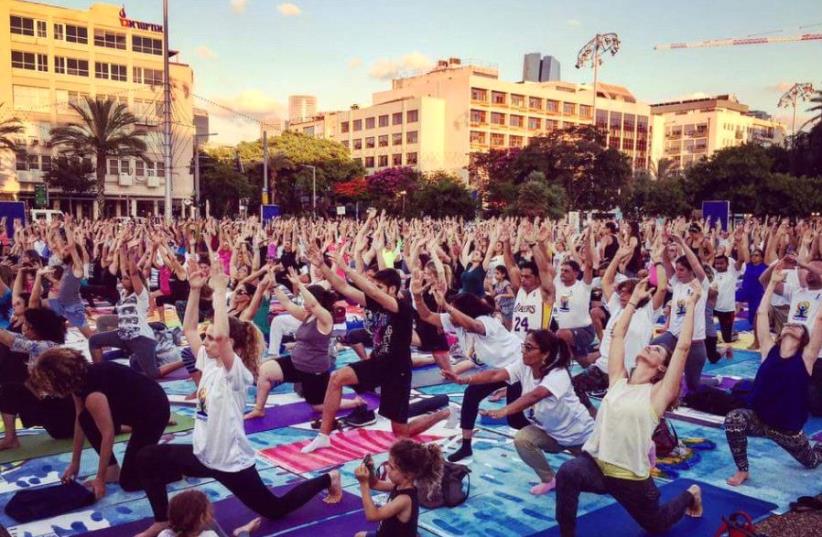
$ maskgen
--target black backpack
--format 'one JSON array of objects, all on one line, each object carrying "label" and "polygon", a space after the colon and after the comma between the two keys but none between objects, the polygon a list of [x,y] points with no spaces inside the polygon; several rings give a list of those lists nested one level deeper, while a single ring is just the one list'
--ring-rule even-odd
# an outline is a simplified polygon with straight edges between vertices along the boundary
[{"label": "black backpack", "polygon": [[465,502],[469,496],[470,492],[470,476],[471,470],[465,465],[445,461],[441,483],[439,488],[434,488],[429,495],[421,494],[419,500],[421,506],[431,509],[441,507],[455,507]]},{"label": "black backpack", "polygon": [[81,484],[75,481],[64,484],[58,484],[39,488],[20,490],[14,495],[5,507],[6,514],[18,522],[23,523],[45,518],[61,515],[70,511],[91,505],[95,502],[95,496],[91,491]]}]

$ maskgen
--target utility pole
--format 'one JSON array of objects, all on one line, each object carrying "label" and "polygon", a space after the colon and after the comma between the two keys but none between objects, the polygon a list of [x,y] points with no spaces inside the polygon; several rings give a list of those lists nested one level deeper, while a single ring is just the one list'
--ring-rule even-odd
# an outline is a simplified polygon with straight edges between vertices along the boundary
[{"label": "utility pole", "polygon": [[590,63],[593,68],[593,76],[592,123],[596,127],[596,106],[597,94],[598,68],[602,61],[602,54],[610,52],[612,56],[618,52],[620,45],[620,41],[617,33],[607,33],[603,34],[597,33],[594,37],[579,50],[576,66],[578,69]]},{"label": "utility pole", "polygon": [[267,131],[263,125],[262,141],[263,147],[263,162],[262,197],[262,204],[269,204],[269,192],[268,161],[269,159],[267,137]]},{"label": "utility pole", "polygon": [[172,178],[173,174],[171,148],[171,90],[169,56],[168,6],[168,0],[163,0],[163,48],[164,70],[164,116],[163,120],[164,134],[165,189],[164,212],[165,221],[169,222],[172,217]]}]

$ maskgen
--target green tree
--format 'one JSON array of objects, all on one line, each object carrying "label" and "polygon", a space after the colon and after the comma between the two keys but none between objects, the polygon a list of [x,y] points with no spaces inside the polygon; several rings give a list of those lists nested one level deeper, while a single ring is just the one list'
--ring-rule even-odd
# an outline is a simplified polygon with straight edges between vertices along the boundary
[{"label": "green tree", "polygon": [[44,176],[44,181],[51,187],[60,189],[66,193],[89,194],[94,194],[97,188],[97,184],[94,174],[95,170],[89,159],[71,158],[64,156],[60,156],[53,160],[51,169]]},{"label": "green tree", "polygon": [[477,205],[471,193],[460,179],[443,172],[436,172],[423,179],[411,197],[411,201],[406,211],[409,216],[430,216],[434,218],[441,218],[449,216],[461,217],[467,219],[473,219],[476,213]]},{"label": "green tree", "polygon": [[812,117],[803,124],[800,129],[804,129],[807,125],[817,125],[822,124],[822,90],[817,90],[808,102],[814,104],[807,111],[813,113]]},{"label": "green tree", "polygon": [[795,177],[787,174],[777,173],[771,173],[764,181],[760,188],[755,208],[752,212],[759,215],[779,214],[785,216],[806,217],[813,212],[818,212],[822,206],[822,177]]},{"label": "green tree", "polygon": [[[138,118],[129,112],[126,105],[109,100],[102,101],[86,97],[83,104],[69,103],[70,107],[80,116],[80,123],[72,122],[67,125],[53,128],[50,132],[50,145],[61,147],[61,153],[71,157],[95,156],[96,199],[99,210],[103,214],[105,198],[105,180],[107,161],[108,157],[121,157],[132,156],[143,158],[147,148],[145,140],[146,131],[137,127]],[[167,174],[171,175],[171,170],[166,170]]]},{"label": "green tree", "polygon": [[506,212],[511,215],[534,217],[546,217],[557,219],[564,217],[567,211],[567,200],[565,192],[559,185],[547,183],[542,172],[532,172],[524,183],[519,186],[516,204],[508,207]]},{"label": "green tree", "polygon": [[[13,135],[19,134],[23,132],[23,127],[17,118],[11,117],[13,118],[7,118],[0,121],[0,150],[7,149],[12,151],[16,150],[16,143]],[[0,110],[1,110],[5,103],[0,103]]]},{"label": "green tree", "polygon": [[691,207],[687,202],[681,177],[673,177],[666,179],[655,179],[647,172],[637,174],[622,191],[620,206],[624,214],[629,217],[638,218],[645,216],[664,216],[673,217],[689,214]]},{"label": "green tree", "polygon": [[685,171],[686,180],[684,184],[687,199],[692,207],[700,207],[702,202],[708,200],[729,200],[733,212],[755,212],[758,202],[758,197],[766,179],[770,176],[773,161],[766,147],[756,144],[746,144],[739,146],[721,149],[708,158],[695,163]]},{"label": "green tree", "polygon": [[211,213],[217,217],[234,214],[238,209],[239,198],[252,198],[256,190],[245,175],[237,170],[231,164],[220,161],[214,161],[205,166],[201,165],[200,183],[201,187],[201,198],[210,200]]}]

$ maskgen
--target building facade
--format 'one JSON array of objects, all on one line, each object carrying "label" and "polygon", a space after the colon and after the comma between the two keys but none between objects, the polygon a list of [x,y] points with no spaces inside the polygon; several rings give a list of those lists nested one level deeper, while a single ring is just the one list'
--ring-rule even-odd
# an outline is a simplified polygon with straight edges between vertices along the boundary
[{"label": "building facade", "polygon": [[[500,80],[496,68],[477,65],[463,65],[458,58],[438,62],[434,69],[424,74],[393,80],[391,89],[373,94],[372,106],[322,114],[310,120],[291,124],[290,129],[310,135],[334,139],[347,146],[353,158],[361,160],[368,173],[390,166],[412,166],[424,172],[446,170],[468,179],[467,169],[471,152],[525,146],[530,138],[570,126],[593,123],[591,86],[560,82],[509,82]],[[634,168],[647,168],[650,151],[650,106],[638,102],[628,90],[619,86],[598,84],[597,119],[602,115],[607,144],[627,153]]]},{"label": "building facade", "polygon": [[[170,75],[172,90],[172,170],[165,169],[163,154],[163,26],[129,19],[123,7],[109,4],[93,4],[89,10],[78,10],[20,0],[0,1],[0,102],[5,103],[0,113],[19,119],[26,130],[18,139],[18,154],[0,155],[0,195],[7,199],[31,200],[36,186],[50,168],[60,149],[47,146],[50,128],[80,120],[68,103],[84,103],[83,97],[114,100],[127,106],[140,120],[140,127],[147,131],[145,159],[128,158],[110,159],[106,164],[106,215],[162,214],[165,181],[171,179],[174,206],[177,211],[193,196],[193,180],[190,169],[195,129],[193,102],[193,71],[188,65],[173,61],[176,52],[171,51]],[[94,210],[92,196],[51,190],[49,195],[52,206],[88,215]]]},{"label": "building facade", "polygon": [[713,97],[660,103],[651,106],[658,126],[655,130],[654,151],[654,161],[664,158],[670,159],[676,167],[685,168],[704,157],[709,157],[719,149],[741,145],[745,143],[757,143],[765,145],[782,144],[786,134],[786,126],[760,111],[750,111],[748,106],[740,103],[734,95],[727,94]]},{"label": "building facade", "polygon": [[305,95],[291,95],[289,98],[289,121],[301,121],[315,116],[317,111],[317,100],[315,96]]}]

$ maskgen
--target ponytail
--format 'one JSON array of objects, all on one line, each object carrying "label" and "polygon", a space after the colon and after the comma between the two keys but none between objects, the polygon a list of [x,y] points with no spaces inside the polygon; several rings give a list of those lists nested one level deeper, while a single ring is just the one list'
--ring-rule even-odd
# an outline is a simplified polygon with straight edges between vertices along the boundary
[{"label": "ponytail", "polygon": [[537,344],[541,352],[546,353],[546,357],[540,367],[540,375],[542,379],[551,371],[559,368],[568,369],[571,363],[572,353],[568,343],[553,332],[549,330],[541,329],[543,330],[532,330],[528,332]]},{"label": "ponytail", "polygon": [[255,379],[257,378],[260,362],[264,348],[264,339],[262,333],[253,322],[243,321],[229,315],[229,337],[234,341],[234,350],[240,358],[244,365],[252,374]]}]

